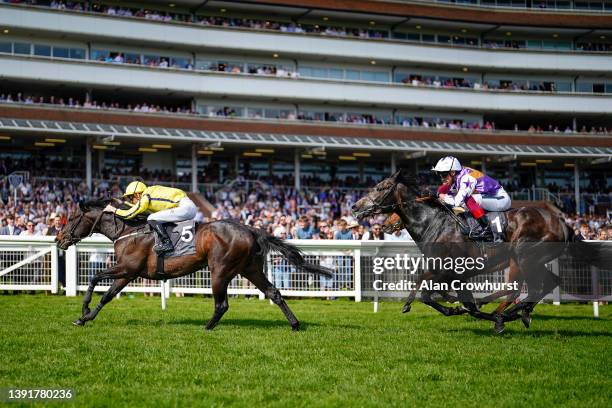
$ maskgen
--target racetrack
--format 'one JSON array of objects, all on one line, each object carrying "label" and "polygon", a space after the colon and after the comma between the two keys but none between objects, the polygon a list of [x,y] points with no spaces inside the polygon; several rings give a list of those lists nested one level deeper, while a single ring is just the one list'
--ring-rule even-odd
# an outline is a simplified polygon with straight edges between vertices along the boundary
[{"label": "racetrack", "polygon": [[205,332],[202,327],[213,311],[210,297],[170,298],[168,311],[160,311],[159,298],[123,297],[110,303],[94,322],[81,329],[70,322],[79,316],[81,297],[9,295],[0,297],[0,387],[74,388],[78,406],[209,406],[213,405],[332,406],[551,406],[610,407],[612,400],[612,307],[600,307],[601,319],[592,318],[592,305],[539,305],[534,312],[532,329],[526,330],[519,321],[509,324],[503,336],[492,335],[491,324],[464,316],[446,318],[417,303],[409,315],[401,315],[399,303],[383,303],[377,315],[373,314],[371,302],[355,303],[350,301],[288,300],[289,304],[303,324],[302,332],[293,333],[278,308],[258,299],[230,299],[230,309],[214,332]]}]

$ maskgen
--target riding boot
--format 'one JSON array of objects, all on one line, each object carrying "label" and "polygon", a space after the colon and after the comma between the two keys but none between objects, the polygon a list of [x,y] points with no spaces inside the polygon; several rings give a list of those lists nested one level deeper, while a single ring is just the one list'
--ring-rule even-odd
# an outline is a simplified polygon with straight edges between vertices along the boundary
[{"label": "riding boot", "polygon": [[472,239],[473,238],[477,240],[482,240],[489,241],[491,236],[495,237],[494,233],[490,227],[489,221],[487,216],[485,215],[484,215],[477,219],[478,222],[481,227],[481,231],[479,233],[472,235]]},{"label": "riding boot", "polygon": [[174,249],[171,240],[166,231],[162,223],[155,221],[149,221],[149,223],[160,239],[160,242],[153,248],[158,255],[168,252],[170,252]]}]

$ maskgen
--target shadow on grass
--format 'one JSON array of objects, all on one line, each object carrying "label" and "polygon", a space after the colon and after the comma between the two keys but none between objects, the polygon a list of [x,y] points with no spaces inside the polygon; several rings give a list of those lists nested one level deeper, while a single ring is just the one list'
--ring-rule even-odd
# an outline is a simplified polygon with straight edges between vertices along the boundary
[{"label": "shadow on grass", "polygon": [[[269,320],[265,319],[256,319],[224,318],[219,322],[217,327],[224,326],[259,328],[286,328],[290,330],[291,328],[288,322],[282,319]],[[302,320],[300,323],[300,330],[304,331],[311,327],[328,327],[346,329],[363,329],[363,327],[356,325],[340,324],[332,322],[328,323],[311,322]],[[158,323],[168,325],[182,325],[204,327],[208,321],[207,319],[178,319],[163,323],[161,322],[156,322],[152,324]],[[126,324],[137,325],[150,324],[150,322],[135,320],[129,320]]]},{"label": "shadow on grass", "polygon": [[553,315],[548,315],[532,314],[534,320],[555,320],[578,321],[582,321],[582,320],[595,322],[602,321],[608,321],[612,320],[612,318],[602,317],[596,318],[592,316],[560,315],[561,316]]},{"label": "shadow on grass", "polygon": [[612,332],[604,331],[589,331],[567,330],[564,329],[560,330],[525,329],[524,329],[518,328],[508,328],[503,334],[499,335],[495,334],[491,328],[468,328],[442,329],[447,332],[472,332],[472,333],[480,336],[495,337],[540,337],[544,338],[551,337],[608,337],[612,338]]}]

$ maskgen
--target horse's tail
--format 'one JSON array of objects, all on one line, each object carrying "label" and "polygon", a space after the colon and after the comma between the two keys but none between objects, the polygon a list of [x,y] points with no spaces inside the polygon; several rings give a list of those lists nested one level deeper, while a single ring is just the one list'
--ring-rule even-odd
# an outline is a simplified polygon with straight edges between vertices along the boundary
[{"label": "horse's tail", "polygon": [[569,237],[567,245],[567,254],[574,259],[584,262],[601,269],[609,269],[612,264],[612,243],[609,241],[581,241],[576,239],[572,229],[568,227],[571,234]]},{"label": "horse's tail", "polygon": [[320,275],[324,275],[330,277],[334,274],[331,269],[322,266],[309,263],[305,260],[302,252],[299,248],[276,237],[272,236],[261,230],[252,229],[255,235],[258,244],[261,250],[261,254],[265,257],[270,251],[275,251],[280,253],[287,261],[298,269],[300,269],[308,273],[312,273]]}]

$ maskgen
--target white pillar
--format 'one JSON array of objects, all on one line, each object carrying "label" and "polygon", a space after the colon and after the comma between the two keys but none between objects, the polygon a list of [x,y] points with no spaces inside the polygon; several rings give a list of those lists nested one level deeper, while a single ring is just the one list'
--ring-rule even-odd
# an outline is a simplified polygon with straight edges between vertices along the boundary
[{"label": "white pillar", "polygon": [[578,161],[575,162],[574,171],[574,189],[576,205],[576,213],[580,215],[581,214],[580,209],[580,199],[579,170]]},{"label": "white pillar", "polygon": [[86,150],[85,154],[86,158],[86,182],[87,186],[90,190],[91,192],[92,186],[92,152],[91,143],[88,137],[86,140]]},{"label": "white pillar", "polygon": [[72,245],[66,250],[65,257],[65,281],[66,285],[65,290],[66,296],[76,296],[77,292],[77,285],[78,281],[77,274],[77,255],[76,246]]},{"label": "white pillar", "polygon": [[198,159],[197,154],[197,148],[196,144],[192,144],[191,165],[191,185],[192,183],[191,190],[193,192],[198,192],[197,174],[198,170],[197,159]]},{"label": "white pillar", "polygon": [[301,160],[300,151],[297,149],[295,149],[294,154],[294,183],[295,189],[299,191],[301,188]]},{"label": "white pillar", "polygon": [[481,169],[482,173],[486,173],[487,170],[486,165],[486,158],[484,157],[482,157],[481,162]]},{"label": "white pillar", "polygon": [[397,170],[396,156],[395,153],[391,153],[391,165],[390,163],[391,169],[391,174],[394,174]]}]

